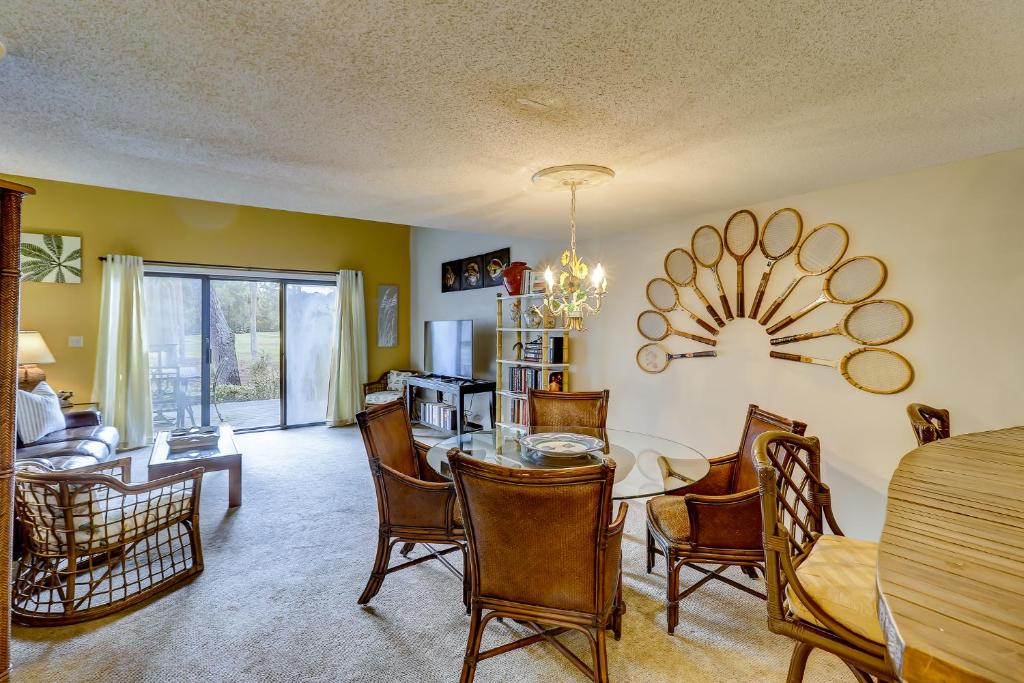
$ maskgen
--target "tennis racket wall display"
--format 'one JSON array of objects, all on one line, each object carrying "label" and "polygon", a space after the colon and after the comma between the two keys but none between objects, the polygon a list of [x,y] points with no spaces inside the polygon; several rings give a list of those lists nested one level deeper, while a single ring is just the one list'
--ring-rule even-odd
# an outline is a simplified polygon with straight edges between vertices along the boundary
[{"label": "tennis racket wall display", "polygon": [[724,240],[726,249],[737,263],[736,315],[741,318],[745,317],[744,296],[744,263],[748,255],[753,251],[758,239],[758,221],[751,211],[744,209],[732,214],[727,221],[724,230]]},{"label": "tennis racket wall display", "polygon": [[734,316],[723,286],[718,267],[723,255],[724,250],[722,238],[717,228],[710,225],[705,225],[698,228],[694,233],[691,239],[691,247],[693,256],[697,263],[711,272],[716,284],[724,314],[727,320],[733,320]]},{"label": "tennis racket wall display", "polygon": [[773,335],[802,317],[824,303],[854,304],[867,300],[881,289],[887,277],[886,265],[879,259],[869,256],[858,256],[847,259],[838,265],[824,280],[822,294],[814,300],[799,310],[767,328],[767,332]]},{"label": "tennis racket wall display", "polygon": [[675,248],[666,255],[664,262],[665,271],[670,281],[677,286],[691,288],[719,327],[724,327],[725,323],[700,289],[696,281],[697,270],[695,260],[689,252],[682,248]]},{"label": "tennis racket wall display", "polygon": [[759,283],[749,314],[749,318],[756,318],[773,269],[776,263],[792,253],[799,243],[803,228],[803,221],[799,212],[791,208],[784,208],[776,211],[767,219],[762,227],[758,244],[761,252],[767,260],[766,266]]},{"label": "tennis racket wall display", "polygon": [[675,335],[714,347],[718,342],[713,339],[681,331],[674,328],[665,314],[659,311],[647,310],[638,315],[637,328],[641,335],[652,341],[660,341],[671,335]]},{"label": "tennis racket wall display", "polygon": [[769,340],[772,345],[782,345],[832,335],[842,335],[860,344],[871,346],[883,345],[899,339],[905,335],[912,323],[911,313],[904,304],[891,300],[870,300],[853,306],[834,327],[824,330],[803,333]]},{"label": "tennis racket wall display", "polygon": [[893,394],[901,392],[911,385],[914,377],[913,368],[904,356],[886,349],[859,347],[849,352],[837,361],[818,359],[796,354],[771,351],[769,356],[778,359],[829,366],[838,369],[845,380],[854,387],[869,392],[879,394]]},{"label": "tennis racket wall display", "polygon": [[661,278],[655,278],[648,282],[646,289],[647,298],[652,307],[663,313],[668,313],[676,309],[681,310],[709,333],[718,336],[719,330],[698,316],[680,302],[677,287],[667,279]]},{"label": "tennis racket wall display", "polygon": [[718,354],[714,351],[703,351],[687,353],[671,353],[659,344],[653,343],[642,346],[637,352],[636,359],[638,366],[646,372],[654,374],[664,371],[672,360],[688,358],[714,357]]},{"label": "tennis racket wall display", "polygon": [[795,251],[795,266],[801,274],[794,278],[769,307],[758,321],[765,326],[802,280],[807,277],[823,275],[837,265],[846,253],[849,241],[848,232],[841,226],[834,223],[826,223],[818,226],[807,235]]}]

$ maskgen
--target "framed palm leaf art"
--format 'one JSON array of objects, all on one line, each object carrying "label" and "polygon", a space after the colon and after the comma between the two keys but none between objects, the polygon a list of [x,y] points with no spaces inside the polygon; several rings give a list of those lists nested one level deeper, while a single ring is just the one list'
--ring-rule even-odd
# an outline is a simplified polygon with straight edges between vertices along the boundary
[{"label": "framed palm leaf art", "polygon": [[28,281],[58,283],[80,283],[82,262],[81,237],[46,234],[22,233],[20,246],[22,281]]}]

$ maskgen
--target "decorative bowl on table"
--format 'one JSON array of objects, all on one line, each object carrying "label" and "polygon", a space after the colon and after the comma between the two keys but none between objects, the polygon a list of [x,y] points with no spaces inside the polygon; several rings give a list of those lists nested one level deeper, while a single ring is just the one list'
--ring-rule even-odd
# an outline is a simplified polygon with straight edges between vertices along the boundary
[{"label": "decorative bowl on table", "polygon": [[605,446],[605,442],[599,438],[581,434],[556,432],[554,433],[540,433],[525,435],[520,438],[520,444],[527,449],[535,451],[548,457],[558,457],[573,458],[582,456],[593,452],[602,450]]}]

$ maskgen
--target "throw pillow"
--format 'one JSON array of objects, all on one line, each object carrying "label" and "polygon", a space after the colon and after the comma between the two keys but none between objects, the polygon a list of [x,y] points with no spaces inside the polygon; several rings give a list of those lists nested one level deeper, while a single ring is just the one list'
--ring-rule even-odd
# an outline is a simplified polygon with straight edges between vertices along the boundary
[{"label": "throw pillow", "polygon": [[406,385],[406,378],[412,376],[412,372],[392,370],[388,374],[388,378],[387,387],[389,391],[403,391]]},{"label": "throw pillow", "polygon": [[16,402],[16,427],[19,437],[23,443],[29,444],[52,432],[65,429],[65,419],[60,407],[59,398],[52,388],[45,382],[41,382],[30,392],[18,390]]}]

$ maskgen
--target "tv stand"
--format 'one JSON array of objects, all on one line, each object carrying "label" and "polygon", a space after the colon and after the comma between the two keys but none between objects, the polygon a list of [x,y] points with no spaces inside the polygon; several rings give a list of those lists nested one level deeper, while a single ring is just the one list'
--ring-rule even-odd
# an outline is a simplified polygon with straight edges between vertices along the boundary
[{"label": "tv stand", "polygon": [[414,387],[435,391],[439,401],[445,393],[456,396],[456,402],[457,416],[455,434],[461,436],[464,430],[464,419],[465,397],[472,394],[487,393],[491,394],[490,405],[490,416],[492,426],[495,421],[495,399],[496,383],[492,380],[486,380],[452,377],[432,374],[408,376],[406,380],[408,387],[406,394],[407,409],[411,417],[413,415]]}]

